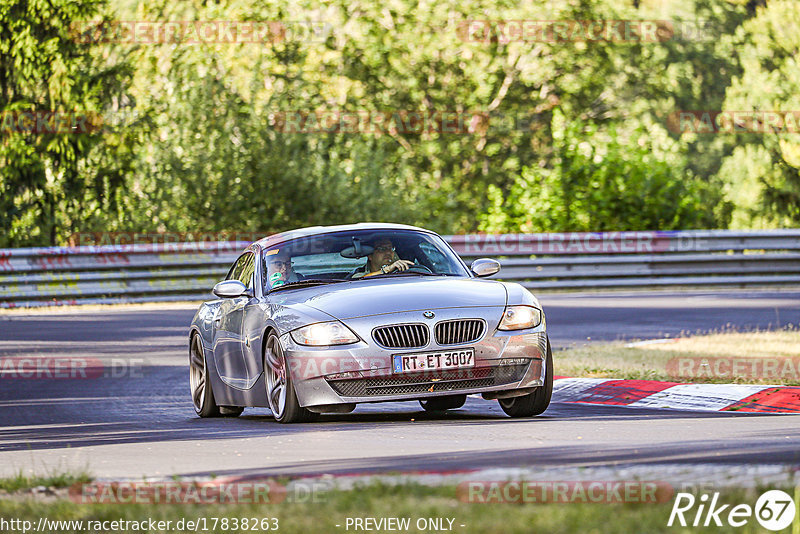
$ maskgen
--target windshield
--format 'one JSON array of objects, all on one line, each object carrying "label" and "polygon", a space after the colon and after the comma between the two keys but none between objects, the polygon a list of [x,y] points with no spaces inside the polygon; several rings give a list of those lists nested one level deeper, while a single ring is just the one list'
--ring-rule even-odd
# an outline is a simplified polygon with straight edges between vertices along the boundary
[{"label": "windshield", "polygon": [[376,276],[452,276],[469,277],[468,273],[459,259],[440,237],[422,232],[407,230],[361,230],[348,232],[340,232],[300,238],[278,245],[264,251],[263,260],[264,286],[269,289],[308,280],[359,280]]}]

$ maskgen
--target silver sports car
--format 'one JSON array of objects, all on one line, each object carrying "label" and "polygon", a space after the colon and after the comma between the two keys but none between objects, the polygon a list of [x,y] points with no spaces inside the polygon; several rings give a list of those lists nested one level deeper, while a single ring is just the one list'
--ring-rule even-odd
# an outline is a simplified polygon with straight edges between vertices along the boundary
[{"label": "silver sports car", "polygon": [[438,234],[405,224],[362,224],[307,228],[273,235],[251,244],[231,267],[225,279],[212,288],[217,299],[202,303],[192,322],[189,335],[191,396],[198,416],[239,415],[245,407],[269,407],[277,421],[284,423],[310,421],[322,413],[348,413],[359,403],[417,400],[426,411],[441,411],[462,407],[468,394],[480,394],[486,400],[497,399],[505,413],[513,417],[528,417],[542,413],[550,402],[553,380],[552,356],[542,310],[536,298],[519,284],[483,279],[498,272],[501,264],[491,259],[478,259],[468,267]]}]

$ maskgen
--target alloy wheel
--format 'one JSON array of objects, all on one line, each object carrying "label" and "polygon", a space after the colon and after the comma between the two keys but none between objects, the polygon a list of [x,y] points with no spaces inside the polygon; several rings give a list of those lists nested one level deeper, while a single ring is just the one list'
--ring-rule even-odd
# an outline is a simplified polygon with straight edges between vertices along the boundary
[{"label": "alloy wheel", "polygon": [[267,397],[269,405],[274,417],[279,420],[282,417],[286,408],[287,385],[286,376],[286,365],[283,350],[277,337],[272,334],[268,339],[265,354],[265,368]]}]

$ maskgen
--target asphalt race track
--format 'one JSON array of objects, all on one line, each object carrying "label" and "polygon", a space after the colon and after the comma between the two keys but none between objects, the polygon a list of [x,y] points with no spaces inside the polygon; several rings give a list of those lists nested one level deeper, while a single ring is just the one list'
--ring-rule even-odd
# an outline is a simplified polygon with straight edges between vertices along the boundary
[{"label": "asphalt race track", "polygon": [[[84,468],[99,477],[354,473],[420,470],[459,470],[490,467],[549,466],[589,466],[635,464],[779,464],[800,466],[800,416],[676,411],[559,403],[557,396],[543,417],[515,421],[504,416],[497,403],[470,398],[464,408],[441,417],[425,414],[416,402],[364,405],[351,415],[324,416],[320,422],[306,425],[278,425],[264,409],[247,409],[240,418],[201,420],[195,416],[189,400],[186,335],[194,309],[186,306],[160,307],[151,309],[125,308],[114,310],[0,315],[0,357],[43,355],[88,358],[103,363],[107,376],[84,379],[0,379],[0,476]],[[726,328],[751,329],[800,324],[800,290],[663,293],[554,294],[541,296],[554,349],[600,340],[645,339]]]}]

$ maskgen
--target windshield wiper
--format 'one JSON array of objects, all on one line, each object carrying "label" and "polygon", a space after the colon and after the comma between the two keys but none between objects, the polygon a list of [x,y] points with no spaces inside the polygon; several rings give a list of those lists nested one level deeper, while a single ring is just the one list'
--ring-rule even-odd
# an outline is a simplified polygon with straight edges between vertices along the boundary
[{"label": "windshield wiper", "polygon": [[292,282],[289,282],[285,284],[271,288],[269,292],[271,292],[287,288],[291,288],[308,287],[316,285],[322,285],[334,283],[346,282],[351,281],[346,279],[305,279]]}]

